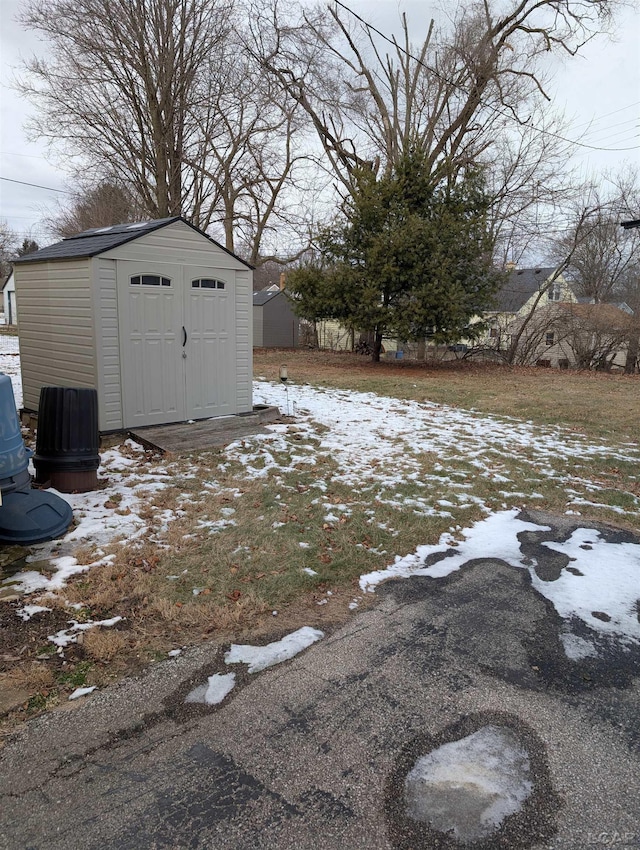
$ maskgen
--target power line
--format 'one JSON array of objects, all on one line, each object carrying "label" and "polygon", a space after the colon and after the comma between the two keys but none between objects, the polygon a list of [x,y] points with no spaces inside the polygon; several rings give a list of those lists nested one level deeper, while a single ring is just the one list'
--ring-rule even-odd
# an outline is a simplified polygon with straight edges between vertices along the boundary
[{"label": "power line", "polygon": [[[374,32],[390,44],[444,82],[468,95],[469,91],[464,86],[449,79],[435,69],[430,67],[401,46],[396,40],[390,38],[363,18],[340,0],[334,0],[335,4],[340,6],[364,25],[368,29]],[[576,141],[527,122],[527,126],[539,133],[558,139],[572,145],[595,151],[614,152],[620,152],[637,150],[638,146],[619,148],[607,148],[594,146]],[[503,117],[518,121],[514,116],[497,108],[481,100],[478,101],[486,108]]]},{"label": "power line", "polygon": [[[602,127],[590,129],[584,132],[583,138],[588,138],[592,141],[594,141],[594,137],[603,135],[607,136],[608,134],[619,135],[624,130],[618,130],[618,128],[626,128],[625,131],[630,131],[638,128],[639,124],[638,118],[634,118],[627,121],[620,122]],[[619,132],[612,133],[617,130]]]},{"label": "power line", "polygon": [[24,181],[13,179],[2,176],[0,176],[0,180],[2,180],[13,183],[46,190],[66,194],[73,194],[67,190],[59,189],[51,187],[44,186]]},{"label": "power line", "polygon": [[591,125],[606,118],[640,105],[640,101],[638,101],[628,105],[612,111],[601,116],[595,117],[586,121],[576,124],[571,123],[567,126],[577,129]]},{"label": "power line", "polygon": [[26,158],[35,158],[40,159],[46,161],[45,157],[41,155],[26,154],[14,152],[10,151],[0,150],[0,154],[6,156],[14,156]]}]

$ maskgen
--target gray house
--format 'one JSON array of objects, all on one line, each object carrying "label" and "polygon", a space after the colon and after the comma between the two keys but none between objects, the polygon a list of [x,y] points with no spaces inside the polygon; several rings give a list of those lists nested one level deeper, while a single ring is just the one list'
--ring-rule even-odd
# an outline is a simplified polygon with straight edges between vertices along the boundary
[{"label": "gray house", "polygon": [[253,268],[182,218],[172,218],[92,229],[16,260],[14,269],[20,317],[21,365],[25,411],[37,412],[41,386],[93,387],[98,391],[99,427],[102,432],[248,412],[252,410],[252,325],[250,319]]},{"label": "gray house", "polygon": [[264,290],[253,293],[253,343],[255,347],[280,347],[285,348],[298,346],[299,320],[291,308],[290,302],[283,290]]}]

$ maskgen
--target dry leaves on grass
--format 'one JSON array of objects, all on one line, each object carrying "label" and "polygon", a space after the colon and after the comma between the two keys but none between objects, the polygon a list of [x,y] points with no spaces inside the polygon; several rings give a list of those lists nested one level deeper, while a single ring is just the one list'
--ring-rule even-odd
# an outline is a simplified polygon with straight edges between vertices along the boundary
[{"label": "dry leaves on grass", "polygon": [[55,685],[55,680],[52,672],[44,663],[36,662],[24,664],[0,676],[0,684],[11,688],[28,690],[32,692],[37,692],[51,688]]},{"label": "dry leaves on grass", "polygon": [[122,656],[127,646],[127,636],[121,632],[110,629],[96,628],[87,631],[84,635],[83,648],[86,654],[96,661],[106,663],[111,661],[118,656]]}]

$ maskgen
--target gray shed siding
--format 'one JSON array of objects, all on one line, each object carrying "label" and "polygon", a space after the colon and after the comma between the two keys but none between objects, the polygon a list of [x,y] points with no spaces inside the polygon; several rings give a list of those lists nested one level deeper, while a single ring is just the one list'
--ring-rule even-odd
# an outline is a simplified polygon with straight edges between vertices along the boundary
[{"label": "gray shed siding", "polygon": [[249,412],[253,409],[252,392],[253,371],[252,348],[253,331],[252,316],[252,272],[248,269],[236,271],[236,332],[237,396],[238,412]]},{"label": "gray shed siding", "polygon": [[103,252],[100,256],[106,259],[123,259],[133,261],[200,266],[211,265],[214,256],[216,268],[249,271],[246,266],[233,256],[210,242],[183,222],[179,221],[154,231],[142,235],[137,239]]},{"label": "gray shed siding", "polygon": [[99,411],[99,426],[102,431],[116,430],[123,427],[123,415],[117,291],[116,261],[97,257],[92,260],[93,271],[97,361],[103,367],[98,370],[98,391],[100,400]]},{"label": "gray shed siding", "polygon": [[38,409],[40,389],[48,385],[84,387],[95,387],[97,380],[96,352],[94,342],[94,320],[92,300],[90,261],[86,259],[72,260],[15,266],[16,291],[19,313],[19,328],[24,407],[33,410]]},{"label": "gray shed siding", "polygon": [[263,332],[266,345],[270,347],[296,347],[298,343],[298,320],[293,311],[285,294],[279,293],[275,298],[265,304],[263,309],[264,313]]},{"label": "gray shed siding", "polygon": [[263,336],[263,324],[264,320],[263,313],[264,305],[254,305],[253,310],[253,346],[260,348],[264,347]]},{"label": "gray shed siding", "polygon": [[259,347],[298,347],[298,329],[299,321],[292,309],[286,295],[282,292],[278,292],[261,305],[254,305],[254,346]]}]

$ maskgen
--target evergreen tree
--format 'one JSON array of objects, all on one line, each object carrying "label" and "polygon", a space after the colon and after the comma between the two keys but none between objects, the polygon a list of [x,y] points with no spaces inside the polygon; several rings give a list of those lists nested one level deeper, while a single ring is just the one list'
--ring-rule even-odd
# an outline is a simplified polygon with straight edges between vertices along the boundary
[{"label": "evergreen tree", "polygon": [[31,238],[25,237],[19,249],[18,247],[17,254],[19,256],[23,256],[28,254],[33,253],[39,250],[39,246],[37,242]]},{"label": "evergreen tree", "polygon": [[336,226],[319,235],[318,245],[322,262],[304,266],[289,276],[296,312],[308,319],[332,318],[373,336],[373,360],[379,360],[383,336],[393,335],[403,340],[418,340],[430,337],[439,342],[452,342],[474,333],[468,326],[470,319],[486,309],[503,276],[491,264],[491,243],[486,223],[488,203],[479,172],[471,171],[455,181],[443,181],[434,186],[422,155],[416,152],[405,157],[390,175],[377,178],[372,169],[361,169],[356,176],[356,191],[344,199]]}]

